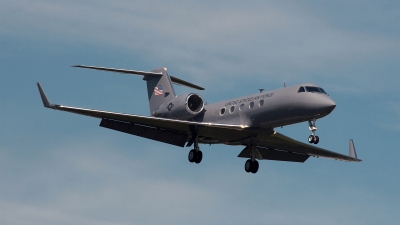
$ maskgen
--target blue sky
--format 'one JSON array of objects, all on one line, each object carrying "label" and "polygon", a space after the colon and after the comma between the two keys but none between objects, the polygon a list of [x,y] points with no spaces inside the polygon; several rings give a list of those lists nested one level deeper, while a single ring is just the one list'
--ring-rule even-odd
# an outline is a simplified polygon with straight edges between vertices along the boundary
[{"label": "blue sky", "polygon": [[[396,1],[256,1],[250,3],[241,1],[169,1],[117,1],[0,0],[0,99],[2,104],[0,115],[0,224],[63,224],[124,225],[129,224],[289,224],[395,224],[399,222],[400,189],[399,164],[400,102],[399,98],[400,44],[400,4]],[[205,87],[199,94],[209,103],[258,92],[258,88],[273,89],[305,82],[315,83],[323,87],[337,103],[336,109],[327,117],[317,121],[320,146],[347,155],[349,139],[353,137],[361,163],[347,163],[326,159],[311,158],[303,164],[262,160],[258,174],[247,174],[243,168],[245,160],[237,157],[242,148],[229,146],[201,146],[204,156],[202,163],[196,166],[187,161],[188,148],[180,148],[101,128],[97,119],[42,108],[36,84],[39,80],[53,103],[143,115],[149,115],[145,84],[139,77],[73,68],[74,64],[81,64],[148,71],[165,65],[172,75]],[[277,129],[281,133],[305,142],[309,134],[307,123],[302,123]],[[177,86],[176,91],[181,94],[192,90]]]}]

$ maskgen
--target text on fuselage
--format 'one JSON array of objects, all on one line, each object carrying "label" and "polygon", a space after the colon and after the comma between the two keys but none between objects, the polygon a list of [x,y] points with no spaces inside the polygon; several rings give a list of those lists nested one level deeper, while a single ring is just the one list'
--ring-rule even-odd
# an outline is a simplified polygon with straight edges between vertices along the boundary
[{"label": "text on fuselage", "polygon": [[242,103],[247,102],[255,101],[259,99],[263,99],[265,98],[272,97],[274,93],[272,91],[271,93],[267,93],[267,94],[260,95],[253,97],[246,98],[242,99],[229,102],[225,104],[225,106],[229,106],[238,104]]}]

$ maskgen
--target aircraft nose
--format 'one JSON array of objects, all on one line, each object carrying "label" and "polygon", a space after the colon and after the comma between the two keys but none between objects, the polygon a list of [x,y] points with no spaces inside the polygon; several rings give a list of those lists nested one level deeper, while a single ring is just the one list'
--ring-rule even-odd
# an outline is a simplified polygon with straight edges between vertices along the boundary
[{"label": "aircraft nose", "polygon": [[336,106],[336,104],[332,99],[328,98],[324,98],[320,103],[320,108],[326,112],[328,114],[332,112]]}]

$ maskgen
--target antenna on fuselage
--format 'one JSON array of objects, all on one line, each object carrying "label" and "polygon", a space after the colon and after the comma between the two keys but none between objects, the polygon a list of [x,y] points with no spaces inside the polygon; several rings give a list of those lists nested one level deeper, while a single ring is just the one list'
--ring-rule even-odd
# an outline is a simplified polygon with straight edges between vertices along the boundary
[{"label": "antenna on fuselage", "polygon": [[260,92],[261,93],[265,90],[263,89],[258,89]]}]

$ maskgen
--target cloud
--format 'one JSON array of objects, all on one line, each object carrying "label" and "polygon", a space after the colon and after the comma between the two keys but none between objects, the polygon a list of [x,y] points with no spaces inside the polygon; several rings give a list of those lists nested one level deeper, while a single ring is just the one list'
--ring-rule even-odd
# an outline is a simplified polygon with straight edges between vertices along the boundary
[{"label": "cloud", "polygon": [[[282,224],[319,224],[324,221],[328,224],[337,224],[344,221],[351,221],[358,225],[365,221],[358,219],[368,210],[383,213],[390,205],[376,193],[371,192],[367,189],[362,191],[352,184],[346,184],[330,186],[329,182],[324,186],[316,173],[311,179],[306,179],[293,171],[299,165],[262,162],[262,167],[269,166],[268,171],[263,170],[257,175],[246,174],[241,165],[238,171],[236,163],[223,164],[213,160],[197,165],[189,164],[184,157],[175,158],[176,148],[157,143],[148,145],[137,143],[133,149],[124,142],[118,143],[110,136],[106,139],[100,137],[92,138],[77,138],[65,137],[68,142],[61,140],[56,144],[45,145],[40,151],[41,157],[23,161],[21,155],[6,155],[7,151],[1,151],[2,164],[9,176],[3,176],[0,188],[0,223],[9,224],[100,224],[104,225],[119,224],[156,224],[165,223],[184,224],[191,223],[196,224],[213,223],[228,224],[251,221],[256,224],[263,224],[267,221]],[[366,202],[373,201],[376,207],[361,205],[359,201]],[[301,164],[302,173],[307,172],[307,167]],[[320,174],[327,177],[327,171]],[[363,218],[371,218],[365,214]]]},{"label": "cloud", "polygon": [[[359,132],[354,128],[343,130],[330,130],[331,134],[342,134],[351,129],[359,133],[358,145],[366,156],[363,163],[349,165],[322,159],[309,160],[304,164],[263,161],[258,174],[246,174],[243,169],[244,160],[235,158],[240,149],[229,146],[202,146],[205,157],[201,164],[195,165],[186,162],[187,149],[181,149],[115,132],[104,132],[90,128],[92,119],[77,116],[72,119],[43,109],[33,82],[32,90],[10,85],[21,97],[3,110],[3,134],[0,149],[0,224],[152,224],[169,223],[180,224],[231,223],[280,224],[377,224],[392,224],[399,219],[395,211],[399,199],[395,195],[398,183],[388,171],[393,170],[395,164],[373,164],[367,156],[377,159],[372,150],[368,153],[365,149],[391,142],[395,150],[395,137],[367,132],[369,116],[377,110],[375,103],[365,109],[367,113],[359,113],[360,108],[349,103],[350,110],[343,109],[343,117],[337,116],[338,123],[351,125],[353,120],[366,128]],[[168,3],[161,1],[56,1],[0,0],[0,37],[17,37],[8,51],[0,51],[2,61],[11,52],[16,57],[3,64],[10,67],[10,75],[20,62],[19,55],[46,53],[51,46],[61,45],[56,51],[74,51],[94,61],[98,60],[95,53],[87,51],[86,46],[104,49],[100,52],[142,58],[146,65],[167,66],[172,74],[214,90],[212,99],[222,98],[224,90],[232,89],[230,95],[263,83],[269,85],[310,81],[320,84],[329,92],[351,93],[360,98],[360,103],[381,101],[380,95],[370,98],[376,92],[398,92],[398,45],[395,26],[384,22],[393,21],[398,10],[394,7],[386,13],[378,5],[357,7],[351,1],[337,7],[327,4],[316,4],[316,9],[307,3],[255,2],[242,4],[237,1],[225,3],[187,1]],[[65,73],[65,78],[49,77],[49,96],[64,103],[70,99],[76,104],[86,106],[104,104],[104,109],[115,110],[113,103],[119,101],[124,105],[130,105],[123,99],[127,93],[109,85],[113,81],[88,78],[87,83],[74,80]],[[391,110],[383,115],[381,122],[391,126],[386,128],[398,130],[397,125],[393,126],[400,116],[397,99],[377,107]],[[81,95],[61,90],[67,79],[73,87],[80,85],[87,96],[95,96],[92,103],[88,100],[79,101]],[[35,53],[21,47],[19,52],[11,51],[16,46],[26,46],[21,41],[35,39],[36,49],[44,49]],[[9,76],[13,84],[24,82],[30,87],[30,79],[39,73],[36,68],[28,78]],[[102,66],[112,66],[122,61],[121,57],[117,57]],[[29,103],[29,93],[33,93],[36,103]],[[142,103],[135,105],[135,114],[140,108]],[[30,106],[41,108],[27,111]],[[64,59],[50,62],[65,63]],[[338,103],[348,97],[345,93]],[[120,93],[118,98],[108,96]],[[190,80],[180,75],[192,76]],[[104,82],[109,89],[104,92]],[[52,45],[42,43],[57,42]]]},{"label": "cloud", "polygon": [[[395,58],[399,54],[391,51],[400,47],[393,35],[368,33],[358,27],[354,29],[344,29],[331,23],[330,18],[314,12],[304,6],[293,2],[292,6],[285,6],[280,3],[257,3],[244,5],[237,2],[230,4],[209,4],[190,1],[171,3],[156,0],[150,1],[130,1],[120,0],[112,2],[84,1],[71,2],[53,1],[34,1],[22,0],[3,3],[11,12],[2,12],[2,32],[28,33],[33,36],[52,38],[62,38],[102,46],[113,46],[121,51],[140,52],[140,56],[161,65],[172,67],[172,71],[182,74],[187,74],[208,85],[225,80],[239,79],[251,75],[253,80],[260,81],[264,80],[301,82],[323,78],[329,78],[335,82],[327,83],[334,88],[340,86],[344,79],[360,92],[364,92],[366,86],[381,90],[392,86],[377,78],[377,73],[384,68],[369,69],[371,63],[388,54]],[[353,71],[361,67],[366,67],[360,71]]]},{"label": "cloud", "polygon": [[[10,162],[3,165],[7,170],[8,177],[3,175],[0,199],[1,216],[0,222],[6,224],[81,224],[132,224],[132,222],[139,224],[153,224],[168,221],[172,223],[192,220],[192,209],[198,208],[208,215],[213,215],[212,208],[203,208],[202,205],[218,207],[220,198],[214,191],[193,184],[183,179],[163,178],[157,174],[164,174],[156,171],[160,169],[154,166],[157,161],[150,158],[145,160],[128,158],[119,152],[111,151],[114,147],[95,138],[93,141],[83,142],[79,140],[72,141],[68,144],[56,148],[44,149],[43,158],[21,163],[21,159],[16,156],[9,156]],[[17,163],[13,170],[11,164]],[[6,156],[2,150],[2,158]]]},{"label": "cloud", "polygon": [[400,131],[400,102],[396,102],[392,101],[393,102],[388,102],[385,104],[381,104],[383,105],[379,108],[384,109],[384,111],[386,116],[382,117],[381,118],[379,122],[378,126],[386,130],[395,131]]}]

